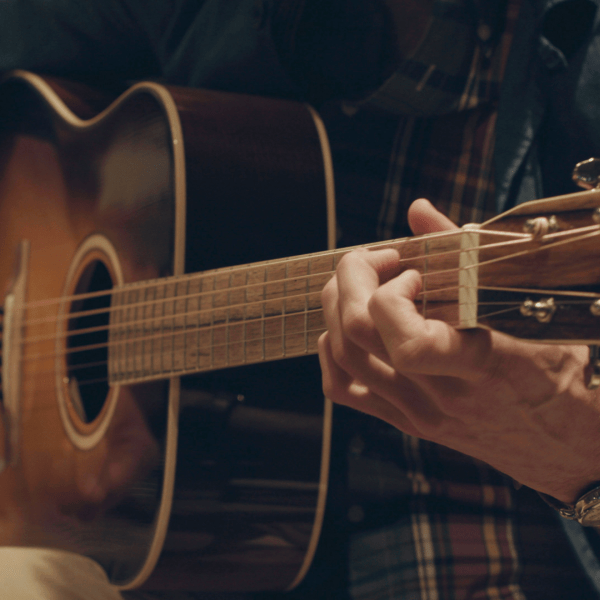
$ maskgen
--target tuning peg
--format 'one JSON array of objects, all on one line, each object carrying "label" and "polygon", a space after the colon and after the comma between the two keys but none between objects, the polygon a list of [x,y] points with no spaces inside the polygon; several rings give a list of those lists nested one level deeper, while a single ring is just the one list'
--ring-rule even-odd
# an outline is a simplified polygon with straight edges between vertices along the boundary
[{"label": "tuning peg", "polygon": [[528,298],[521,304],[520,309],[521,314],[526,317],[535,317],[539,323],[547,323],[551,322],[557,307],[552,297],[540,300],[535,302]]}]

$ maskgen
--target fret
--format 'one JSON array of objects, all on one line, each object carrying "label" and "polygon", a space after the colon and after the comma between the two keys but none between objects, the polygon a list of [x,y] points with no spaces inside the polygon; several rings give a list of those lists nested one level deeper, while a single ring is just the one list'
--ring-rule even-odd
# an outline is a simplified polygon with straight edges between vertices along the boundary
[{"label": "fret", "polygon": [[125,355],[126,369],[125,371],[127,378],[131,378],[135,376],[135,364],[134,348],[135,350],[134,327],[132,313],[135,315],[135,310],[132,306],[132,297],[134,293],[134,290],[129,290],[126,294],[126,299],[125,320],[127,324],[125,331]]},{"label": "fret", "polygon": [[154,287],[152,296],[153,296],[152,316],[153,318],[151,330],[153,334],[152,345],[152,370],[153,374],[157,374],[162,373],[161,364],[162,366],[162,358],[160,350],[162,346],[162,339],[158,336],[162,331],[160,317],[162,312],[160,302],[159,284],[157,283]]},{"label": "fret", "polygon": [[[266,332],[265,328],[266,310],[266,285],[262,287],[263,295],[263,301],[261,304],[262,317],[261,320],[261,328],[262,350],[262,361],[266,360],[266,345],[265,336]],[[265,267],[263,280],[266,282],[267,280],[267,268]]]},{"label": "fret", "polygon": [[174,315],[173,322],[173,353],[172,372],[180,372],[185,370],[186,360],[185,352],[186,328],[186,315],[187,299],[186,295],[187,285],[187,279],[183,279],[174,283],[174,292],[173,311]]},{"label": "fret", "polygon": [[[173,299],[170,303],[171,311],[173,318],[170,319],[171,323],[171,336],[170,334],[171,342],[171,364],[170,371],[171,373],[175,371],[176,359],[176,338],[177,322],[176,318],[177,312],[177,301]],[[177,284],[176,282],[172,285],[173,293],[173,298],[177,298]]]},{"label": "fret", "polygon": [[192,278],[187,278],[185,282],[184,296],[185,298],[184,304],[183,325],[183,332],[182,336],[183,340],[182,349],[183,354],[182,363],[183,364],[182,369],[187,371],[194,363],[195,351],[193,343],[190,349],[188,347],[188,340],[190,336],[190,330],[194,329],[191,324],[195,317],[193,309],[193,299],[190,295],[191,284]]},{"label": "fret", "polygon": [[164,309],[163,330],[163,373],[170,373],[173,369],[173,337],[174,325],[173,318],[174,310],[173,300],[174,292],[173,288],[174,286],[173,282],[169,282],[165,287],[165,296],[163,302]]},{"label": "fret", "polygon": [[246,297],[246,290],[247,270],[237,270],[232,273],[230,278],[231,290],[229,295],[230,299],[229,318],[229,364],[236,365],[244,364],[244,360],[245,348],[244,344],[246,311],[245,301]]},{"label": "fret", "polygon": [[151,288],[150,292],[151,304],[148,308],[148,313],[150,318],[149,329],[151,336],[149,340],[150,356],[150,372],[153,376],[161,372],[159,366],[160,354],[157,348],[159,328],[160,324],[158,320],[159,315],[156,313],[160,311],[158,304],[158,289],[159,285],[157,281]]},{"label": "fret", "polygon": [[215,320],[215,296],[214,292],[216,289],[216,274],[212,281],[212,288],[213,292],[210,296],[211,300],[210,323],[210,365],[212,369],[215,365],[214,346],[215,338],[214,334]]},{"label": "fret", "polygon": [[283,358],[283,317],[285,270],[285,266],[278,262],[269,265],[267,269],[267,276],[265,310],[265,357],[268,361],[269,359]]},{"label": "fret", "polygon": [[142,350],[143,341],[141,338],[140,329],[143,325],[142,317],[140,315],[140,311],[144,309],[140,304],[140,288],[132,290],[134,306],[133,311],[133,353],[132,362],[134,377],[139,378],[143,377]]},{"label": "fret", "polygon": [[244,301],[243,324],[243,362],[246,363],[248,359],[247,354],[247,331],[246,326],[248,319],[247,309],[248,303],[248,293],[249,270],[246,270],[245,274],[244,291]]},{"label": "fret", "polygon": [[124,340],[126,339],[125,320],[125,301],[126,291],[122,291],[119,296],[119,303],[120,309],[118,312],[118,323],[122,325],[118,330],[117,349],[118,347],[118,369],[122,377],[125,377],[126,371],[126,352],[124,346]]},{"label": "fret", "polygon": [[214,301],[215,305],[213,312],[214,316],[213,325],[213,346],[214,366],[221,369],[229,364],[229,342],[228,338],[229,332],[228,326],[229,316],[229,301],[230,275],[226,272],[217,275],[215,281]]},{"label": "fret", "polygon": [[210,367],[211,361],[211,333],[212,311],[212,277],[203,276],[201,277],[195,277],[189,293],[196,294],[193,303],[195,314],[193,320],[195,331],[190,331],[190,340],[194,337],[195,353],[196,351],[195,360],[196,369],[200,370],[204,370]]},{"label": "fret", "polygon": [[[226,311],[225,328],[225,361],[226,365],[230,365],[230,339],[229,335],[230,333],[229,324],[230,314],[230,310],[228,307]],[[227,306],[230,307],[231,305],[231,291],[227,291]],[[230,273],[228,280],[228,286],[229,290],[231,290],[231,280],[232,276]]]},{"label": "fret", "polygon": [[325,326],[321,303],[321,293],[327,282],[331,279],[333,272],[339,261],[345,252],[338,252],[323,256],[319,255],[310,258],[310,269],[311,275],[308,279],[308,286],[309,292],[306,299],[307,307],[307,351],[311,353],[316,352],[317,348],[318,339],[325,329]]},{"label": "fret", "polygon": [[138,291],[138,296],[140,303],[138,310],[139,320],[138,328],[139,344],[138,342],[139,350],[139,376],[142,380],[146,375],[147,371],[146,366],[146,355],[147,339],[149,336],[147,318],[147,296],[148,288],[145,286],[141,286]]},{"label": "fret", "polygon": [[168,284],[166,283],[161,286],[159,297],[159,304],[160,308],[159,313],[159,325],[160,329],[159,340],[159,349],[160,355],[159,372],[164,375],[168,370],[169,347],[168,340],[168,331],[167,326],[168,308],[167,304],[168,300]]},{"label": "fret", "polygon": [[131,357],[133,376],[137,378],[142,376],[141,369],[142,366],[140,361],[141,355],[141,348],[140,350],[141,341],[140,328],[142,324],[140,321],[140,288],[134,288],[132,291],[132,357]]},{"label": "fret", "polygon": [[186,292],[186,311],[185,318],[184,367],[186,371],[196,368],[199,364],[199,359],[198,357],[200,349],[199,342],[199,277],[191,277],[187,279]]},{"label": "fret", "polygon": [[196,313],[195,323],[196,327],[195,335],[196,357],[195,365],[198,370],[201,366],[201,359],[202,351],[201,338],[202,318],[201,314],[202,306],[201,296],[199,296],[203,290],[203,278],[197,276],[194,280],[195,285],[193,285],[191,289],[196,291],[197,296],[196,296],[194,305]]},{"label": "fret", "polygon": [[306,293],[308,277],[308,261],[305,259],[298,259],[290,262],[288,269],[288,273],[285,324],[285,347],[286,355],[292,355],[296,356],[305,352],[306,340],[306,328],[305,324],[306,316]]},{"label": "fret", "polygon": [[165,367],[165,329],[166,307],[166,297],[167,283],[161,286],[161,293],[159,294],[160,306],[160,319],[159,354],[160,357],[159,372],[164,374],[166,370]]},{"label": "fret", "polygon": [[423,238],[413,238],[403,241],[399,246],[403,267],[407,269],[415,269],[422,273],[422,295],[415,300],[417,308],[424,317],[440,319],[456,322],[458,318],[458,281],[461,235],[446,236],[427,236]]},{"label": "fret", "polygon": [[308,259],[307,264],[305,284],[304,307],[304,350],[307,354],[309,350],[308,345],[308,300],[310,289],[311,266],[310,259]]},{"label": "fret", "polygon": [[288,270],[289,262],[285,262],[285,270],[283,286],[283,291],[282,312],[281,345],[282,343],[282,356],[286,357],[286,324],[287,292],[288,274]]},{"label": "fret", "polygon": [[242,317],[244,320],[242,336],[244,340],[244,350],[243,357],[244,363],[260,361],[264,358],[263,335],[264,298],[265,292],[264,287],[265,273],[262,268],[252,268],[246,270],[245,279],[246,288],[243,294],[245,301],[245,305]]},{"label": "fret", "polygon": [[140,360],[141,364],[140,371],[140,377],[143,378],[147,376],[148,372],[146,361],[146,351],[148,344],[148,338],[150,337],[151,333],[148,328],[147,314],[148,308],[148,287],[143,287],[140,294],[141,298],[140,317],[141,321],[140,326],[141,331],[140,350]]}]

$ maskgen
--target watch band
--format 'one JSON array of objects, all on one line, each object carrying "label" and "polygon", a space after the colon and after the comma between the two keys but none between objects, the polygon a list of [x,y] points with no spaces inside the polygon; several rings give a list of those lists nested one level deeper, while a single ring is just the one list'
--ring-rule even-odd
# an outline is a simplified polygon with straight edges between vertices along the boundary
[{"label": "watch band", "polygon": [[594,484],[594,487],[585,493],[573,504],[564,503],[549,495],[539,492],[540,497],[550,506],[559,512],[561,516],[567,519],[576,521],[585,526],[593,526],[600,527],[600,484]]}]

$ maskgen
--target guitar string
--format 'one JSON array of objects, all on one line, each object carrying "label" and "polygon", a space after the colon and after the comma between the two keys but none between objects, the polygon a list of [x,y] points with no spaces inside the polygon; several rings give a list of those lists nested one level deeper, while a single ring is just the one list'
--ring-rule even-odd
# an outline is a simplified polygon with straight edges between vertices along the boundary
[{"label": "guitar string", "polygon": [[[167,277],[159,280],[150,280],[143,282],[136,282],[120,287],[116,287],[111,290],[104,290],[56,298],[34,301],[24,304],[24,308],[36,308],[65,302],[105,296],[109,296],[115,291],[127,291],[130,287],[132,291],[138,286],[162,286],[179,281],[183,278],[198,279],[214,277],[220,274],[228,277],[236,273],[243,273],[248,270],[255,269],[263,270],[269,267],[281,265],[291,262],[299,262],[314,259],[342,256],[355,249],[364,248],[374,249],[387,248],[400,244],[426,239],[456,236],[462,234],[461,230],[453,230],[425,236],[380,241],[375,243],[348,247],[287,258],[283,258],[242,265],[227,267],[178,276]],[[531,237],[527,234],[516,234],[492,231],[487,233],[501,235],[509,235],[513,237],[517,235]],[[279,283],[285,280],[276,280],[259,282],[251,285],[261,285],[267,283]],[[332,269],[321,273],[314,273],[315,276],[332,273]],[[401,262],[415,259],[400,259]],[[206,292],[210,294],[216,290]]]},{"label": "guitar string", "polygon": [[[212,366],[205,370],[197,370],[197,366],[192,368],[171,369],[168,373],[160,373],[157,375],[168,377],[169,374],[177,375],[177,373],[190,374],[196,373],[198,374],[209,371],[216,367]],[[88,385],[95,385],[99,383],[109,383],[109,377],[90,380],[77,381],[77,386],[82,387]],[[249,363],[247,360],[236,362],[232,364],[226,363],[219,368],[226,368],[232,366],[242,366],[246,364],[254,364],[263,360],[259,361],[253,361]],[[284,359],[282,358],[303,356],[307,354],[305,351],[298,354],[283,354],[280,356],[270,357],[269,360]],[[120,381],[115,382],[120,384],[128,381],[137,381],[145,378],[143,375],[140,377],[125,377]],[[513,307],[485,315],[488,317],[514,310],[519,307]],[[320,334],[326,332],[326,328],[308,330],[308,333]],[[50,370],[40,371],[36,370],[36,374],[51,373],[55,373],[54,369]],[[155,355],[147,356],[146,354],[145,359],[152,361]],[[278,334],[264,339],[269,339],[280,338]],[[131,360],[135,361],[137,357],[129,357],[124,360]],[[70,375],[77,367],[68,369]],[[140,369],[134,369],[131,371],[144,371],[143,367]],[[151,378],[157,374],[155,373],[146,377]],[[304,335],[304,332],[299,332],[295,335]],[[457,324],[448,323],[451,327]],[[250,341],[261,341],[258,338]],[[101,364],[109,364],[107,361]],[[140,357],[143,361],[144,356]],[[84,365],[80,368],[86,368]]]},{"label": "guitar string", "polygon": [[[192,326],[186,329],[178,331],[174,330],[158,335],[153,335],[123,340],[117,340],[109,344],[104,343],[72,348],[65,351],[40,354],[30,354],[23,357],[23,362],[55,358],[85,352],[107,348],[125,347],[129,344],[135,349],[135,345],[152,343],[158,340],[170,339],[173,343],[172,351],[187,353],[186,347],[175,350],[175,341],[183,341],[185,336],[193,335],[200,330],[210,334],[214,330],[230,331],[232,327],[245,328],[247,324],[261,323],[261,318],[249,322],[241,321],[231,324],[224,323],[213,326]],[[519,309],[521,304],[517,302],[490,302],[479,304],[493,306],[504,305],[508,307],[480,315],[479,319],[489,318],[496,315]],[[268,336],[260,335],[256,337],[246,338],[245,344],[272,339],[281,339],[281,332]],[[216,344],[207,344],[206,347],[215,350],[245,343],[241,341],[227,342]],[[292,331],[289,336],[303,336],[308,333],[325,332],[325,328]],[[446,307],[438,307],[434,305],[428,313],[432,314],[436,311],[445,311]],[[461,323],[458,321],[445,321],[448,325],[456,327]],[[274,315],[264,320],[273,320],[282,319],[282,315]],[[544,290],[544,292],[556,295],[560,294],[560,291]],[[94,366],[101,364],[108,364],[109,361],[95,361]],[[84,365],[75,365],[79,368],[88,368],[92,363]],[[312,313],[317,314],[323,310],[315,309]],[[563,302],[558,305],[573,304],[568,302]],[[158,354],[153,350],[152,356]],[[54,372],[54,370],[38,372]],[[134,360],[132,357],[124,360]],[[295,313],[300,316],[304,313]]]},{"label": "guitar string", "polygon": [[[287,279],[276,279],[240,286],[228,287],[190,294],[165,297],[143,302],[136,302],[124,305],[131,309],[161,305],[170,301],[184,301],[190,299],[201,299],[205,297],[211,298],[218,294],[237,292],[246,292],[253,288],[282,285]],[[90,298],[107,297],[115,295],[144,291],[153,287],[157,289],[183,282],[181,278],[166,278],[143,287],[133,284],[121,288],[117,287],[110,290],[68,297],[61,300],[42,301],[25,304],[24,308],[38,308],[40,304],[64,302],[74,299],[78,300]],[[58,317],[52,317],[32,319],[27,320],[24,325],[28,326],[68,319],[102,314],[124,309],[122,305],[117,307],[93,309],[65,314]],[[336,270],[328,270],[323,272],[297,276],[292,279],[297,282],[314,280],[332,275]],[[210,271],[183,277],[186,281],[196,279],[212,279]],[[443,253],[436,254],[435,259],[460,252],[459,249]],[[224,276],[231,277],[228,269],[215,271],[216,275],[220,274]],[[399,263],[413,262],[423,257],[400,259]],[[432,272],[423,276],[437,275],[441,272]],[[317,290],[308,293],[321,293],[322,286]],[[241,305],[232,305],[229,307],[245,306],[249,303],[245,303]],[[264,298],[256,302],[267,301]],[[243,268],[250,270],[253,266]]]},{"label": "guitar string", "polygon": [[[245,292],[252,288],[280,285],[289,280],[281,279],[280,280],[266,281],[248,285],[177,296],[167,297],[145,302],[136,302],[129,304],[69,313],[62,315],[44,318],[28,319],[24,322],[24,326],[28,326],[74,319],[81,317],[108,314],[126,309],[131,310],[153,306],[162,306],[171,302],[186,302],[191,299],[197,300],[207,297],[212,298],[220,293]],[[519,253],[515,253],[468,266],[434,271],[422,275],[423,278],[445,275],[502,261],[550,247],[547,245],[541,248],[527,249]],[[154,283],[144,288],[139,287],[123,288],[116,288],[100,293],[95,293],[97,297],[105,297],[145,291],[153,286],[157,289],[170,284]],[[216,309],[231,309],[250,306],[264,302],[275,301],[283,298],[290,299],[307,297],[306,292],[295,295],[269,299],[263,298],[251,303],[243,303],[235,305],[225,305]],[[552,247],[579,240],[585,237],[599,235],[600,225],[578,229],[592,232],[574,239],[570,238],[552,243]],[[522,239],[470,248],[467,250],[472,251],[481,249],[500,248],[510,245],[531,241],[531,236],[527,236],[526,240]],[[326,276],[336,272],[335,270],[295,277],[292,280],[299,282]],[[430,258],[442,258],[449,255],[457,254],[465,250],[457,249],[448,252],[430,255]],[[413,262],[425,257],[424,255],[416,258],[400,259],[400,262]],[[322,286],[317,290],[308,294],[315,294],[321,292]],[[200,278],[207,275],[203,273],[196,276]],[[29,303],[24,307],[32,307],[34,303]],[[157,317],[148,317],[145,321],[152,320]],[[81,296],[74,296],[73,298],[81,299]],[[212,309],[204,309],[209,313]],[[182,317],[188,313],[180,313]]]},{"label": "guitar string", "polygon": [[[483,286],[477,286],[476,289],[503,292],[544,295],[578,297],[583,300],[575,300],[561,301],[560,306],[588,304],[590,299],[598,299],[600,295],[590,292],[573,292],[561,290],[553,290]],[[185,334],[190,328],[182,329],[175,325],[166,332],[159,334],[154,333],[146,336],[133,338],[129,340],[114,340],[112,342],[76,347],[68,350],[62,354],[71,354],[104,348],[117,347],[129,343],[159,339]],[[274,314],[264,317],[248,318],[228,323],[205,323],[195,324],[191,327],[191,331],[206,331],[224,329],[236,326],[245,326],[268,321],[274,321],[285,318],[283,314]],[[21,342],[29,344],[66,338],[71,338],[91,333],[98,333],[108,329],[105,325],[92,328],[61,332],[60,336],[52,333],[46,336],[31,336]],[[192,315],[200,314],[198,311],[169,315],[152,319],[134,321],[113,326],[112,330],[132,334],[133,325],[146,324],[151,321],[156,325],[163,321],[182,319],[186,320]],[[522,304],[518,301],[493,301],[491,302],[474,302],[480,307],[488,305],[494,306],[505,305],[517,307]],[[323,312],[321,306],[310,310],[306,309],[284,315],[290,318]],[[428,296],[457,290],[468,286],[452,286],[428,291]],[[432,301],[430,316],[435,316],[435,311],[446,311],[448,306],[438,306]],[[482,314],[478,318],[487,318],[491,314]],[[43,355],[36,358],[47,358],[51,355]],[[462,304],[453,302],[457,307]],[[282,303],[286,298],[279,299]]]},{"label": "guitar string", "polygon": [[[72,355],[95,350],[114,348],[136,343],[151,343],[157,340],[173,339],[195,333],[208,332],[229,331],[236,326],[246,332],[249,326],[268,321],[275,322],[282,321],[284,317],[280,313],[263,318],[258,318],[227,323],[209,324],[194,324],[185,328],[175,325],[166,332],[142,336],[128,327],[123,327],[122,333],[137,336],[124,340],[113,340],[107,343],[92,344],[70,348],[65,351],[42,354],[27,355],[23,360],[37,360],[59,356]],[[475,302],[479,307],[488,306],[508,306],[500,311],[479,314],[477,319],[484,319],[509,310],[513,310],[521,306],[521,302],[515,301],[492,301],[488,302]],[[573,296],[573,293],[560,290],[523,290],[511,288],[485,288],[494,291],[500,291],[530,293],[557,296]],[[429,318],[435,318],[437,312],[447,312],[448,306],[436,306],[433,301],[430,306]],[[308,314],[319,315],[322,311],[322,307],[308,311],[300,311],[287,316],[290,317],[299,316],[305,319]],[[589,304],[589,300],[571,300],[558,302],[557,306]],[[246,339],[248,343],[269,338],[260,334],[258,337]],[[292,335],[306,334],[313,331],[310,329],[303,329],[297,332],[292,332]],[[597,298],[597,295],[584,293],[577,294],[583,298]],[[67,333],[64,337],[75,337],[82,334],[80,330],[74,333]],[[56,336],[49,336],[43,341],[54,340]],[[463,305],[466,303],[459,303],[455,306]],[[177,317],[169,317],[173,320]]]},{"label": "guitar string", "polygon": [[[109,330],[122,330],[124,326],[132,326],[143,323],[155,323],[168,320],[174,318],[184,318],[190,315],[205,313],[214,314],[215,310],[211,308],[198,311],[187,311],[159,317],[149,317],[145,319],[140,319],[124,323],[98,327],[96,331]],[[268,300],[262,299],[246,305],[232,305],[216,308],[226,312],[242,306],[248,307],[254,305],[262,306],[267,302],[279,302],[290,301],[296,298],[306,298],[306,294],[299,294],[299,295],[283,297]],[[524,253],[532,253],[538,251],[539,247],[503,257],[499,257],[489,261],[485,261],[474,266],[480,266],[501,260],[505,260]],[[456,269],[450,269],[443,271],[438,271],[437,274],[445,274],[449,272],[456,272],[470,267],[463,267]],[[165,307],[165,303],[176,302],[182,302],[182,299],[175,297],[163,301],[161,304]],[[124,305],[114,308],[123,311],[124,308],[129,311],[137,308],[129,305]],[[65,332],[67,337],[70,335],[83,335],[80,329],[78,333]],[[433,289],[426,293],[438,294],[442,291]],[[569,239],[552,245],[576,241]],[[73,315],[65,315],[69,320],[75,318]],[[29,343],[33,340],[29,339],[22,340],[23,343]],[[44,322],[54,322],[59,319],[49,319]],[[65,337],[52,334],[51,339],[61,337]],[[588,236],[579,236],[579,239]],[[586,235],[598,235],[595,233]],[[312,293],[320,293],[320,291]]]},{"label": "guitar string", "polygon": [[[146,368],[142,366],[138,368],[134,365],[130,370],[127,364],[124,370],[125,374],[121,380],[114,383],[147,380],[153,378],[167,377],[171,375],[195,373],[200,373],[218,368],[225,368],[235,366],[241,366],[245,364],[252,364],[263,361],[262,355],[260,360],[256,361],[234,361],[226,360],[221,364],[216,365],[212,364],[205,369],[199,369],[197,363],[194,367],[170,368],[162,368],[157,371],[151,372],[153,367]],[[124,359],[116,359],[115,362],[149,361],[153,363],[155,357],[159,357],[162,363],[162,355],[159,351],[149,354],[129,355]],[[69,375],[76,371],[94,367],[108,365],[109,361],[97,361],[92,363],[70,366],[67,371]],[[274,335],[254,338],[246,341],[234,342],[234,346],[263,340],[281,339],[281,335],[278,333]],[[273,360],[307,355],[307,351],[285,354],[282,347],[281,353],[267,358]],[[109,377],[77,381],[79,387],[100,383],[109,383]],[[483,316],[488,317],[516,310],[518,305],[489,313]],[[56,369],[46,369],[42,370],[36,369],[35,375],[54,374]],[[307,333],[320,334],[326,332],[326,328],[309,329]],[[212,345],[213,349],[231,348],[231,343]],[[291,335],[305,336],[305,331],[298,331]],[[179,333],[178,335],[193,334],[194,330]],[[135,345],[138,339],[122,343]],[[451,326],[457,326],[459,321],[447,323]],[[204,352],[203,356],[210,356],[210,352]],[[125,376],[129,372],[134,374],[131,376]],[[135,375],[135,373],[143,373],[147,375]],[[185,353],[185,349],[174,352],[181,352]],[[43,358],[52,358],[49,354]],[[31,356],[26,358],[41,358]],[[184,364],[187,358],[183,356]]]},{"label": "guitar string", "polygon": [[[356,248],[394,248],[400,243],[419,242],[425,239],[438,239],[435,235],[380,242],[371,245],[359,246],[306,255],[290,259],[283,259],[208,271],[187,275],[133,283],[107,290],[25,303],[23,308],[38,308],[55,304],[111,296],[118,293],[136,292],[145,289],[164,287],[190,281],[206,279],[220,275],[230,277],[235,272],[242,274],[253,269],[260,269],[295,262],[307,261],[313,258],[342,256]],[[467,249],[473,251],[500,248],[512,245],[533,242],[531,234],[491,231],[483,230],[478,233],[489,235],[506,236],[514,238],[507,242],[499,242],[482,245]],[[286,278],[275,280],[258,282],[248,285],[206,291],[195,294],[173,297],[181,300],[191,297],[209,296],[220,291],[233,291],[268,285],[275,285],[285,282]],[[600,231],[600,224],[549,234],[543,240],[550,241],[566,236],[570,239],[575,234]],[[413,257],[400,258],[398,264],[414,262],[426,257],[439,259],[459,254],[465,249],[458,248],[431,255],[424,254]],[[327,275],[334,273],[335,269],[309,275],[300,275],[292,279],[296,280]],[[98,313],[84,311],[80,313],[70,313],[69,319]],[[133,304],[128,306],[157,304],[172,298],[162,298],[151,302]],[[450,231],[438,237],[460,236],[464,230]],[[424,275],[439,275],[443,270]],[[26,325],[33,324],[29,320]]]},{"label": "guitar string", "polygon": [[[71,338],[92,333],[99,333],[105,331],[118,331],[122,333],[125,328],[145,327],[147,324],[155,327],[160,323],[174,319],[184,319],[195,318],[207,313],[211,315],[219,311],[225,312],[237,308],[245,308],[254,304],[283,302],[300,298],[304,299],[313,294],[320,294],[320,291],[307,294],[301,294],[237,305],[227,305],[213,309],[189,310],[184,312],[132,320],[108,326],[104,325],[65,331],[43,335],[32,335],[22,340],[23,344],[30,344],[67,338]],[[433,303],[432,310],[436,310],[434,296],[456,291],[460,289],[473,289],[503,292],[526,293],[532,294],[572,296],[595,300],[600,298],[599,293],[556,290],[548,290],[528,288],[515,288],[487,286],[464,286],[454,285],[419,293],[415,299],[417,303],[420,297],[426,297]],[[250,323],[256,323],[266,319],[309,314],[312,312],[321,310],[321,306],[310,309],[304,308],[300,310],[290,312],[285,315],[278,313],[266,316],[254,317],[245,317],[233,322],[233,324]],[[585,300],[576,301],[571,300],[561,304],[580,304],[586,302]],[[484,306],[491,303],[477,302],[478,306]],[[491,304],[501,304],[504,302],[492,302]],[[211,323],[202,324],[208,328]],[[511,301],[510,304],[514,304],[518,301]],[[128,310],[130,305],[124,305]]]},{"label": "guitar string", "polygon": [[[182,314],[173,314],[175,315],[170,315],[166,317],[166,319],[173,318],[173,319],[178,318],[182,318],[186,315]],[[493,261],[487,261],[488,262],[495,262],[498,260],[506,260],[510,258],[515,255],[509,255],[505,257],[501,257],[498,259],[493,259]],[[564,240],[552,245],[554,246],[558,244],[568,243],[572,243],[572,242],[577,240],[570,239]],[[530,254],[541,249],[539,248],[531,249],[518,254],[528,253]],[[579,236],[579,239],[593,235],[597,235],[597,232],[592,234],[588,234],[584,236]],[[85,347],[81,347],[76,351],[86,351]],[[172,331],[171,333],[164,334],[165,336],[174,335]],[[262,300],[257,303],[263,305],[265,300]],[[283,301],[289,298],[281,298],[277,300]],[[439,291],[433,290],[432,289],[432,293],[439,293]],[[123,324],[116,327],[122,329],[123,329]],[[260,319],[254,319],[252,322],[260,321]],[[176,301],[177,299],[173,297],[172,301]],[[225,309],[232,308],[230,307],[222,307]],[[486,264],[485,260],[484,262],[480,264]],[[276,316],[275,318],[280,318],[280,316]],[[126,323],[125,326],[130,325]],[[453,269],[454,272],[457,269]],[[155,318],[150,320],[156,320]],[[163,336],[157,336],[160,337],[165,337]],[[296,314],[301,314],[300,312]],[[157,337],[156,335],[152,337]],[[118,344],[119,342],[115,342]]]}]

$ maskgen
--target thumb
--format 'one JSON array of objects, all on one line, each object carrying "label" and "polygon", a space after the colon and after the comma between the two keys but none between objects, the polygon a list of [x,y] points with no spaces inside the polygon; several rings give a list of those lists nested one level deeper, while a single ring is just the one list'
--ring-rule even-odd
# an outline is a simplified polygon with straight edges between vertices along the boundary
[{"label": "thumb", "polygon": [[419,235],[458,228],[451,220],[436,209],[428,200],[421,198],[413,202],[409,208],[408,213],[408,221],[412,231],[415,235]]}]

